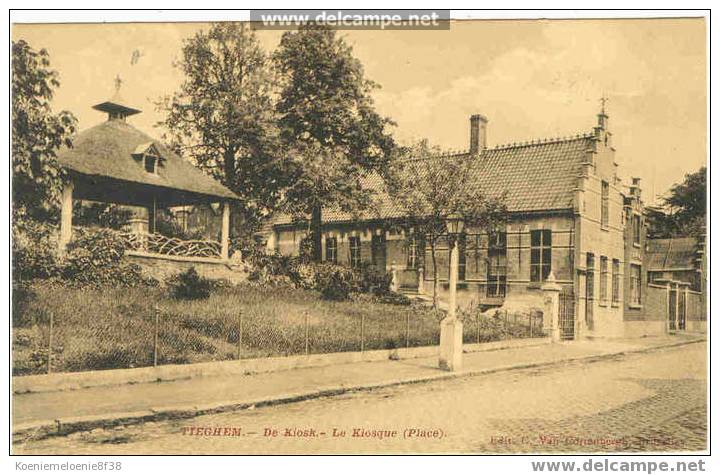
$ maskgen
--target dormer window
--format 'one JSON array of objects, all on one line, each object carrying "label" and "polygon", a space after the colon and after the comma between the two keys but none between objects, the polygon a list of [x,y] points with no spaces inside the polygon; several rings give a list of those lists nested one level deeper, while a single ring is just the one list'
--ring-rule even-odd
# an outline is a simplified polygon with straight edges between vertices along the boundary
[{"label": "dormer window", "polygon": [[138,146],[133,154],[137,161],[142,160],[142,166],[147,173],[157,175],[162,162],[162,158],[159,153],[156,147],[153,143],[146,143]]},{"label": "dormer window", "polygon": [[146,172],[150,173],[157,174],[156,165],[157,167],[157,157],[156,157],[149,155],[145,155],[144,158],[144,164]]}]

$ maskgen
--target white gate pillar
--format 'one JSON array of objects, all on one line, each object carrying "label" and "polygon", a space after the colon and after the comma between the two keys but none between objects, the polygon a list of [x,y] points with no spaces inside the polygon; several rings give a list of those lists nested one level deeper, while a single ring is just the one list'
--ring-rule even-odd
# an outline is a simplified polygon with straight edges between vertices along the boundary
[{"label": "white gate pillar", "polygon": [[553,342],[560,342],[559,316],[559,304],[560,306],[559,296],[561,288],[556,282],[553,271],[552,270],[541,288],[543,295],[543,326],[549,334]]}]

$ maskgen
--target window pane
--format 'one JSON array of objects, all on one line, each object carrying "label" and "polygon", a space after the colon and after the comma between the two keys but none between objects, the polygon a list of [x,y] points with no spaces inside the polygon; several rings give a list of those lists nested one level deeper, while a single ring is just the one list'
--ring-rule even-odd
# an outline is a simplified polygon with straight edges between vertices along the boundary
[{"label": "window pane", "polygon": [[550,273],[551,267],[549,263],[547,264],[543,264],[542,267],[542,272],[543,280],[546,280],[548,277]]},{"label": "window pane", "polygon": [[542,261],[543,265],[550,265],[551,261],[551,248],[543,248],[542,253]]},{"label": "window pane", "polygon": [[542,235],[543,245],[546,246],[551,246],[552,244],[552,231],[550,230],[544,230],[542,231]]},{"label": "window pane", "polygon": [[534,282],[539,282],[540,280],[540,266],[538,265],[531,265],[531,281]]},{"label": "window pane", "polygon": [[538,230],[534,230],[536,231],[531,231],[531,246],[539,246],[541,242],[541,232]]},{"label": "window pane", "polygon": [[540,262],[540,249],[538,248],[532,248],[531,251],[531,264],[539,264]]}]

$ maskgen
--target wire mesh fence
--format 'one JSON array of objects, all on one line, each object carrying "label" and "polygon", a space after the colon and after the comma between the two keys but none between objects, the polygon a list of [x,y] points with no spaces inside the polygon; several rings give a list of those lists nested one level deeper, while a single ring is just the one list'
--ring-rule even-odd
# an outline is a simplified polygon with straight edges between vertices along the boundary
[{"label": "wire mesh fence", "polygon": [[[139,307],[137,303],[107,305],[101,301],[96,308],[89,307],[87,312],[77,312],[61,303],[36,309],[29,318],[13,321],[13,371],[15,375],[128,368],[266,357],[356,351],[366,351],[437,345],[440,337],[440,321],[446,314],[423,306],[328,303],[321,305],[279,305],[285,310],[274,314],[259,302],[255,306],[228,305],[232,302],[211,299],[202,303],[179,303],[164,301],[152,306]],[[542,314],[511,314],[499,312],[492,316],[474,312],[460,313],[464,321],[464,343],[479,343],[514,338],[543,337]]]}]

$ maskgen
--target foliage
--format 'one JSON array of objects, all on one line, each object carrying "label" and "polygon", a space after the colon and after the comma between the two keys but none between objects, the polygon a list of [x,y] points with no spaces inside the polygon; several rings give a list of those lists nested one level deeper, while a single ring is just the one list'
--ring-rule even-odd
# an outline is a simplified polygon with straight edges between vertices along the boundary
[{"label": "foliage", "polygon": [[706,167],[702,167],[697,172],[686,174],[682,183],[677,183],[671,188],[667,197],[662,200],[662,206],[658,208],[647,208],[648,213],[649,236],[653,238],[666,238],[680,236],[694,236],[699,237],[705,234],[707,210],[706,196],[707,192],[707,172]]},{"label": "foliage", "polygon": [[411,301],[409,297],[403,294],[395,292],[390,291],[383,293],[376,296],[376,301],[380,303],[388,304],[393,305],[411,305]]},{"label": "foliage", "polygon": [[199,275],[194,267],[191,268],[174,276],[168,280],[167,284],[174,298],[181,300],[192,300],[207,299],[210,295],[213,285],[213,281]]},{"label": "foliage", "polygon": [[277,137],[271,87],[274,83],[270,68],[270,61],[261,47],[253,30],[246,23],[215,23],[206,31],[201,31],[183,43],[182,59],[175,65],[185,76],[178,92],[157,102],[158,109],[167,112],[166,119],[160,125],[170,132],[168,138],[176,150],[216,178],[241,197],[243,205],[237,210],[241,215],[244,228],[256,229],[262,216],[272,210],[279,199],[283,183],[282,154],[278,152]]},{"label": "foliage", "polygon": [[12,293],[11,297],[12,307],[12,319],[13,327],[17,327],[24,326],[28,324],[25,320],[27,317],[31,302],[37,297],[28,281],[16,281],[12,283]]},{"label": "foliage", "polygon": [[261,251],[246,254],[245,258],[251,267],[248,277],[249,281],[267,285],[285,284],[290,282],[290,277],[297,259],[292,257],[283,255],[279,253],[271,254],[267,254]]},{"label": "foliage", "polygon": [[315,268],[314,278],[315,284],[315,290],[319,291],[323,299],[330,300],[348,300],[350,294],[356,287],[356,277],[353,271],[346,267],[333,264],[314,264]]},{"label": "foliage", "polygon": [[73,238],[67,247],[67,253],[66,260],[69,272],[84,272],[88,271],[93,267],[105,267],[120,262],[124,253],[125,246],[123,242],[116,233],[110,230],[101,228],[78,228],[74,230]]},{"label": "foliage", "polygon": [[321,263],[311,262],[302,257],[295,257],[285,256],[278,253],[270,254],[259,252],[245,256],[252,267],[248,277],[249,281],[272,285],[285,284],[292,284],[299,288],[319,291],[323,297],[332,300],[347,300],[352,292],[374,293],[379,296],[386,295],[392,300],[389,295],[392,278],[392,274],[371,265],[364,265],[361,269],[353,270],[346,267],[325,262]]},{"label": "foliage", "polygon": [[392,274],[371,264],[364,264],[359,271],[359,288],[364,292],[370,292],[379,295],[387,294],[389,292],[392,281]]},{"label": "foliage", "polygon": [[108,286],[132,287],[146,285],[153,286],[157,284],[156,280],[144,276],[139,266],[125,263],[121,261],[124,251],[124,243],[113,231],[99,228],[77,228],[74,232],[74,236],[63,255],[59,255],[56,232],[53,226],[35,221],[22,219],[14,221],[13,230],[13,282],[28,282],[39,279],[48,279],[67,282],[72,285],[101,287]]},{"label": "foliage", "polygon": [[497,228],[506,220],[507,212],[505,204],[505,196],[488,196],[472,181],[476,158],[469,154],[452,154],[444,153],[437,147],[431,147],[427,141],[423,140],[410,147],[398,149],[391,162],[386,178],[387,192],[402,210],[402,217],[397,226],[405,230],[408,237],[430,245],[434,282],[433,301],[437,304],[438,271],[436,260],[436,249],[439,241],[446,239],[448,233],[446,224],[447,216],[458,215],[463,219],[466,229],[471,229],[475,232],[489,232]]},{"label": "foliage", "polygon": [[313,258],[317,263],[322,259],[320,231],[323,205],[330,203],[345,211],[356,211],[366,209],[370,203],[369,193],[363,189],[362,179],[367,172],[383,170],[394,145],[394,141],[386,129],[392,122],[375,111],[371,93],[378,85],[364,77],[363,65],[353,56],[351,47],[331,28],[318,25],[304,25],[297,30],[284,33],[273,59],[279,76],[280,88],[277,110],[279,115],[280,135],[289,160],[287,172],[288,186],[284,193],[284,207],[294,217],[311,218]]},{"label": "foliage", "polygon": [[115,204],[96,202],[89,202],[75,201],[73,208],[73,224],[77,226],[84,227],[94,226],[116,230],[122,229],[129,221],[132,216],[132,211]]},{"label": "foliage", "polygon": [[60,275],[60,266],[57,255],[58,247],[57,238],[54,234],[54,228],[49,224],[28,219],[16,218],[13,223],[12,229],[13,237],[12,243],[13,259],[13,275],[14,281],[22,281],[47,278]]},{"label": "foliage", "polygon": [[60,277],[77,285],[91,286],[100,288],[108,286],[117,286],[128,287],[157,285],[156,280],[144,276],[139,266],[135,264],[128,264],[121,262],[124,254],[124,243],[114,231],[106,229],[92,229],[80,228],[75,230],[73,240],[68,244],[66,253],[60,261],[61,269]]},{"label": "foliage", "polygon": [[76,129],[76,118],[66,110],[54,115],[51,106],[54,91],[59,85],[57,72],[51,69],[48,52],[44,49],[36,51],[24,40],[12,41],[12,141],[11,148],[13,183],[12,197],[15,216],[27,216],[40,219],[48,219],[57,216],[57,207],[64,174],[57,160],[57,152],[62,145],[71,146],[71,137]]}]

